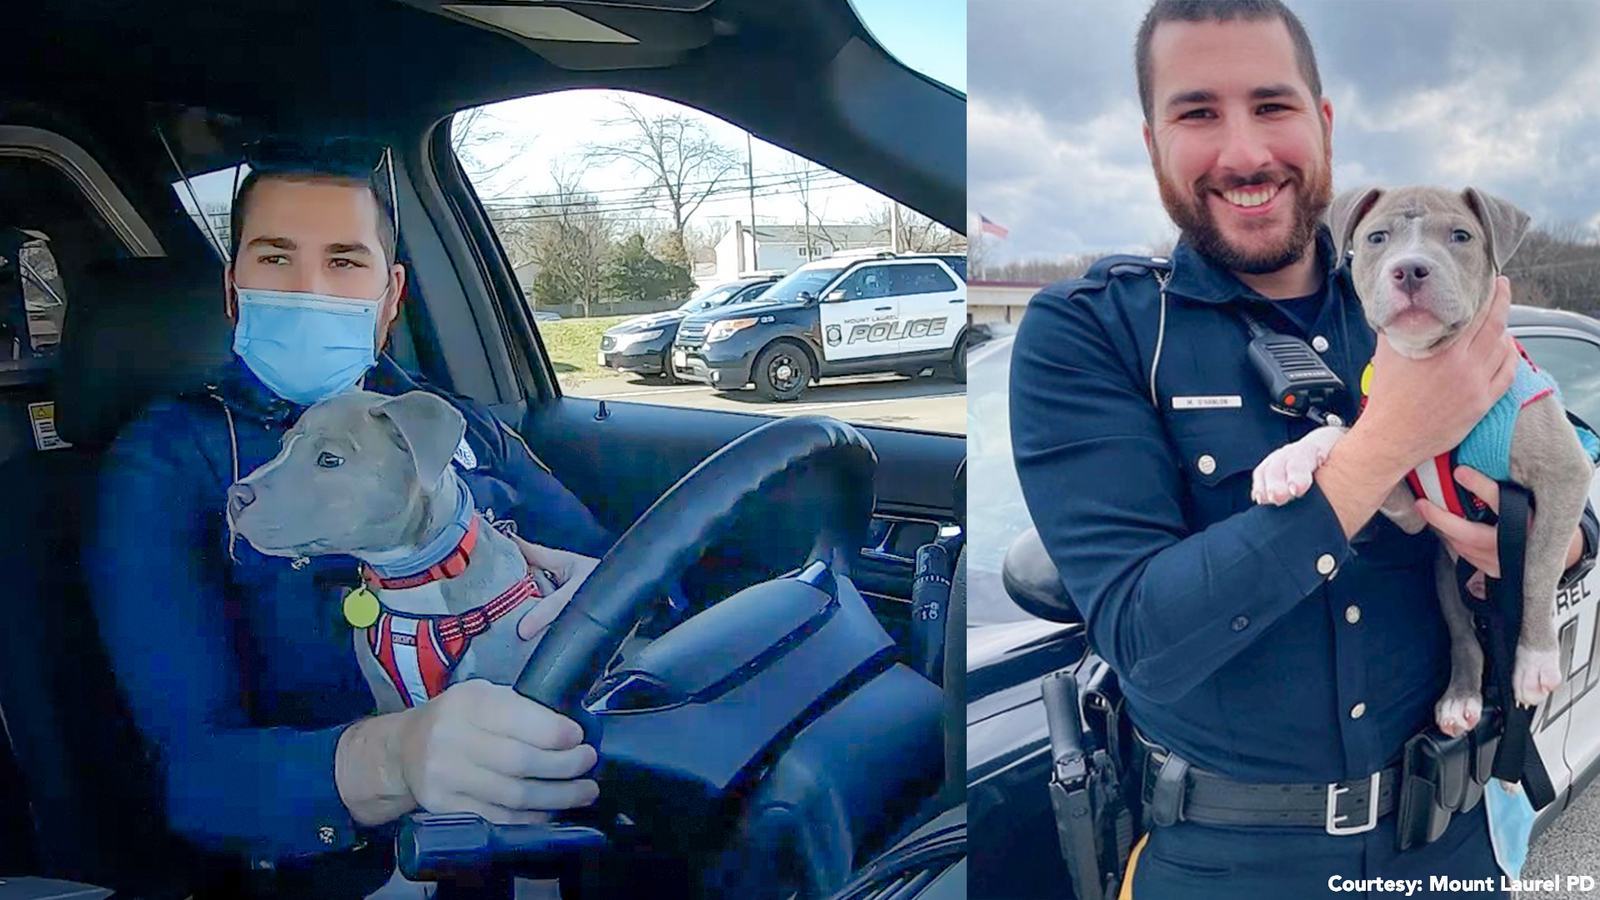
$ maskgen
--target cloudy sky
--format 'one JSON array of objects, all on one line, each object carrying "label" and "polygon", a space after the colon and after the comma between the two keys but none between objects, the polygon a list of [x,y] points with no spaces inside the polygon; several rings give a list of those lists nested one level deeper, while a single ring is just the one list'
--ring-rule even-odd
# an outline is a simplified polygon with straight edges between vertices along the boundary
[{"label": "cloudy sky", "polygon": [[[1313,39],[1326,94],[1334,104],[1334,190],[1366,184],[1424,183],[1479,187],[1513,200],[1542,224],[1569,223],[1600,229],[1600,39],[1600,2],[1574,0],[1288,0]],[[988,239],[992,260],[1139,249],[1176,234],[1161,207],[1142,140],[1131,47],[1148,0],[969,0],[969,209],[1011,229],[1007,240]]]}]

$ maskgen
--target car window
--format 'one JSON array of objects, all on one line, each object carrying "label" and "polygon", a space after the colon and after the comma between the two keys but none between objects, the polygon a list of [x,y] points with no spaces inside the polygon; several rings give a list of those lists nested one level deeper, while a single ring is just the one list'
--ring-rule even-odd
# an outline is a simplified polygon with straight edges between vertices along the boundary
[{"label": "car window", "polygon": [[973,349],[969,363],[969,426],[967,444],[970,483],[983,485],[982,503],[968,503],[969,627],[1025,620],[1033,617],[1012,602],[1004,589],[1001,573],[1005,555],[1012,542],[1032,525],[1013,460],[1009,416],[1009,380],[1012,337],[1008,332]]},{"label": "car window", "polygon": [[64,274],[96,260],[120,256],[126,251],[85,196],[67,177],[50,165],[35,159],[0,156],[0,372],[44,371],[52,367],[58,350],[68,297]]},{"label": "car window", "polygon": [[687,301],[679,308],[686,312],[694,312],[718,306],[737,294],[743,287],[737,284],[724,284],[698,294]]},{"label": "car window", "polygon": [[762,296],[767,289],[771,286],[771,282],[755,284],[748,286],[735,295],[728,301],[730,305],[748,302]]},{"label": "car window", "polygon": [[914,294],[955,291],[958,286],[937,265],[929,263],[897,266],[893,268],[891,279],[891,293],[896,296]]},{"label": "car window", "polygon": [[191,220],[210,243],[217,247],[220,255],[225,257],[230,250],[229,239],[233,190],[249,173],[251,167],[241,164],[188,176],[171,183],[171,187]]},{"label": "car window", "polygon": [[959,91],[965,92],[967,51],[965,22],[968,12],[965,0],[852,0],[851,4],[863,24],[884,49],[909,68]]},{"label": "car window", "polygon": [[0,234],[0,291],[5,299],[0,304],[5,313],[0,322],[0,368],[31,368],[45,365],[55,354],[59,342],[65,311],[65,288],[61,281],[58,264],[50,250],[48,237],[38,232],[10,229],[8,234]]},{"label": "car window", "polygon": [[[864,366],[858,358],[867,342],[845,340],[847,323],[824,321],[837,307],[821,302],[823,291],[862,257],[880,253],[961,255],[966,238],[841,173],[764,141],[706,111],[632,92],[588,89],[546,93],[458,111],[449,123],[450,144],[491,224],[565,395],[770,415],[820,413],[853,422],[956,433],[965,428],[964,385],[954,377],[958,338],[965,328],[965,307],[950,304],[946,328],[922,335],[916,358],[896,364],[897,347]],[[739,295],[739,303],[758,295],[766,309],[752,322],[712,329],[717,316],[742,318],[734,303],[710,304],[673,323],[631,326],[630,319],[680,308],[699,292],[759,273],[781,274],[776,282]],[[804,347],[802,396],[763,394],[755,361],[781,341]],[[860,297],[890,296],[893,272],[871,272],[850,283]],[[933,270],[944,291],[953,281],[932,264],[911,268]],[[712,363],[726,368],[727,381],[711,381]],[[721,350],[743,361],[707,360]]]},{"label": "car window", "polygon": [[1577,337],[1543,336],[1529,336],[1518,338],[1536,365],[1548,372],[1557,381],[1565,407],[1592,426],[1600,428],[1600,345]]},{"label": "car window", "polygon": [[888,296],[892,293],[890,267],[880,266],[864,266],[847,275],[838,285],[829,291],[830,298],[842,291],[844,301],[871,299]]}]

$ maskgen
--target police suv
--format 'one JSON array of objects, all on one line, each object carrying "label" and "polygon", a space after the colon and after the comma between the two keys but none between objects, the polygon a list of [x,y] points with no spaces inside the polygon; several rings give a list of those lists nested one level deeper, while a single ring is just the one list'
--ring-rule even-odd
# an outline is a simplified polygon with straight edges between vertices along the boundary
[{"label": "police suv", "polygon": [[964,383],[967,342],[965,257],[960,255],[899,255],[880,251],[869,255],[837,255],[805,264],[767,290],[755,303],[691,316],[682,322],[673,348],[671,365],[676,378],[705,383],[718,390],[735,391],[753,382],[760,397],[777,402],[797,399],[813,381],[823,376],[888,372],[915,375],[928,368],[950,371],[958,383]]}]

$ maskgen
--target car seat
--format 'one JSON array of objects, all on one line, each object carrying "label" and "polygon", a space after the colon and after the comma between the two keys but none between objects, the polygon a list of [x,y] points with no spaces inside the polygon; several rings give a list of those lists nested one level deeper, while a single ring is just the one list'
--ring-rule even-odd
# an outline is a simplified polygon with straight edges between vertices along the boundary
[{"label": "car seat", "polygon": [[31,839],[32,859],[8,861],[36,868],[30,873],[93,883],[152,897],[185,895],[189,876],[210,864],[185,848],[166,831],[149,752],[123,706],[97,631],[80,562],[81,538],[92,519],[98,457],[122,425],[155,396],[198,386],[212,367],[227,358],[230,327],[221,310],[219,266],[164,258],[137,258],[96,262],[78,274],[65,320],[55,392],[58,430],[71,448],[18,455],[0,465],[8,513],[0,519],[0,563],[8,581],[4,608],[11,627],[0,630],[0,703]]}]

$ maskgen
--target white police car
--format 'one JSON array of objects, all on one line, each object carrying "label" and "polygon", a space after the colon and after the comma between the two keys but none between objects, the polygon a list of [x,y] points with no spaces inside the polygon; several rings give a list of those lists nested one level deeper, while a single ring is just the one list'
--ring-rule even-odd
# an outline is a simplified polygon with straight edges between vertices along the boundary
[{"label": "white police car", "polygon": [[719,390],[737,390],[753,382],[758,393],[771,401],[796,400],[816,378],[825,376],[890,372],[914,375],[928,368],[947,371],[964,384],[967,343],[965,257],[960,255],[874,253],[869,255],[836,256],[805,264],[767,290],[755,303],[691,316],[682,322],[673,347],[671,365],[676,378],[706,383]]}]

